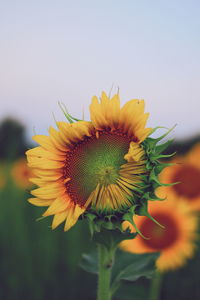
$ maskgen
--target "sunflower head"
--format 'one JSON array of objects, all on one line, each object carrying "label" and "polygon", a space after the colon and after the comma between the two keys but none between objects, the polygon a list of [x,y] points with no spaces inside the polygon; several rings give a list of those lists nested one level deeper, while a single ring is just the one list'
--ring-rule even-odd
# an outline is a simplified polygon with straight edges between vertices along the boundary
[{"label": "sunflower head", "polygon": [[[191,207],[194,211],[200,211],[200,143],[197,143],[184,155],[175,156],[169,163],[173,163],[163,171],[160,176],[160,180],[167,185],[158,189],[157,194],[164,193],[166,197],[170,194],[173,194],[177,201],[183,201],[188,202]],[[175,185],[170,184],[174,182],[179,182],[179,184]]]},{"label": "sunflower head", "polygon": [[[149,205],[149,211],[150,215],[164,226],[162,228],[156,224],[150,219],[145,216],[141,217],[136,216],[135,221],[139,229],[145,237],[144,239],[140,234],[133,240],[126,240],[121,243],[120,246],[122,250],[132,253],[143,253],[160,252],[160,255],[156,262],[156,265],[159,271],[163,272],[176,269],[181,267],[188,261],[186,260],[193,256],[196,245],[198,222],[197,217],[191,213],[191,209],[187,202],[177,202],[173,195],[171,193],[166,201],[158,203],[151,202]],[[129,228],[133,233],[135,230],[131,223],[126,221],[123,224],[124,229]]]},{"label": "sunflower head", "polygon": [[68,122],[57,122],[57,130],[50,127],[49,136],[37,135],[32,138],[40,145],[26,152],[29,166],[35,175],[30,181],[40,187],[31,192],[35,198],[28,199],[31,203],[40,206],[49,206],[43,216],[54,215],[52,229],[56,228],[60,223],[65,222],[64,230],[67,230],[76,223],[79,218],[87,218],[90,225],[91,231],[100,231],[102,227],[109,229],[122,229],[121,225],[123,220],[132,220],[133,214],[148,215],[147,204],[148,200],[158,199],[153,190],[162,185],[158,179],[158,175],[166,165],[158,161],[164,156],[160,153],[168,146],[169,142],[162,145],[158,144],[166,134],[156,139],[148,137],[154,131],[150,128],[146,128],[146,124],[149,114],[144,113],[144,101],[135,99],[128,102],[121,108],[118,94],[110,98],[103,92],[101,98],[93,97],[90,107],[91,121],[78,120],[70,116],[67,111],[64,112]]}]

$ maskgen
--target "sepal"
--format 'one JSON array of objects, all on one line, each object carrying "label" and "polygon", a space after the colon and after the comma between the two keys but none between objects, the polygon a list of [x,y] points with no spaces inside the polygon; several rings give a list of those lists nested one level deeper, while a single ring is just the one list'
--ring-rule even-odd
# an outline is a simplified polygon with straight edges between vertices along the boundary
[{"label": "sepal", "polygon": [[121,232],[123,232],[122,226],[121,225],[123,212],[119,212],[116,214],[99,214],[95,212],[91,211],[87,211],[80,217],[87,219],[91,236],[92,238],[95,232],[97,232],[98,233],[105,229],[110,230],[118,230]]},{"label": "sepal", "polygon": [[73,123],[78,121],[82,121],[82,120],[75,118],[69,114],[67,109],[65,105],[62,103],[58,102],[58,104],[64,115],[65,116],[69,123]]},{"label": "sepal", "polygon": [[124,231],[123,232],[117,229],[113,230],[102,229],[101,232],[95,232],[93,236],[93,241],[98,244],[104,245],[104,247],[106,247],[108,251],[113,250],[114,250],[117,248],[118,244],[124,240],[127,240],[132,239],[136,237],[137,233],[131,233],[129,229],[128,229]]}]

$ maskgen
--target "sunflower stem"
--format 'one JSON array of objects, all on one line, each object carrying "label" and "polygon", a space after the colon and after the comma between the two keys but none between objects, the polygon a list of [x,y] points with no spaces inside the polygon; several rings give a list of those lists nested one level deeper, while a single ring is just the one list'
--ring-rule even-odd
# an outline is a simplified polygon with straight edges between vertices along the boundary
[{"label": "sunflower stem", "polygon": [[162,285],[162,281],[163,277],[161,273],[157,270],[156,271],[153,277],[151,282],[150,293],[150,298],[148,299],[153,300],[159,300],[160,298],[160,294]]},{"label": "sunflower stem", "polygon": [[104,245],[100,244],[98,244],[98,252],[99,266],[98,283],[97,300],[111,300],[112,295],[111,294],[110,285],[111,277],[112,265],[113,267],[115,252],[116,248],[107,249]]}]

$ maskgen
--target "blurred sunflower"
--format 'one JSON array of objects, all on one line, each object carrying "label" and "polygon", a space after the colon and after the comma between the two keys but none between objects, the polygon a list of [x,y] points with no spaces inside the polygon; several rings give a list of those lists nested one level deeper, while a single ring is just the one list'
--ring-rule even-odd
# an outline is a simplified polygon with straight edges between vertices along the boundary
[{"label": "blurred sunflower", "polygon": [[[157,140],[149,139],[150,143],[145,143],[152,129],[145,127],[149,114],[144,112],[144,100],[130,100],[121,109],[119,95],[115,95],[110,99],[103,91],[100,101],[97,97],[93,97],[90,107],[91,122],[74,119],[66,111],[65,115],[69,122],[57,122],[58,131],[50,127],[49,136],[37,135],[32,138],[41,146],[27,151],[28,166],[32,169],[35,176],[29,180],[40,187],[31,192],[36,198],[29,199],[30,203],[39,206],[49,206],[43,216],[54,215],[52,226],[53,229],[63,222],[65,222],[64,230],[67,230],[76,223],[80,215],[84,214],[87,218],[93,221],[95,217],[100,218],[104,215],[107,221],[127,213],[127,209],[131,207],[142,199],[142,194],[148,198],[145,188],[149,191],[153,190],[158,172],[153,169],[152,177],[149,176],[153,166],[158,165],[155,147]],[[151,152],[153,156],[147,165],[148,156]],[[143,199],[143,203],[148,200]]]},{"label": "blurred sunflower", "polygon": [[185,156],[178,156],[172,159],[170,162],[175,163],[171,166],[164,169],[160,176],[160,181],[166,183],[181,182],[175,185],[163,187],[158,190],[158,195],[164,191],[165,191],[166,197],[170,193],[174,194],[177,200],[183,200],[189,202],[190,206],[195,210],[200,210],[200,144],[196,144]]},{"label": "blurred sunflower", "polygon": [[25,158],[21,158],[14,162],[11,168],[11,175],[14,182],[17,186],[23,189],[29,188],[33,185],[29,180],[29,178],[33,176],[32,170],[27,166],[27,163]]},{"label": "blurred sunflower", "polygon": [[[195,241],[197,237],[197,217],[192,214],[189,205],[183,202],[176,202],[176,199],[171,196],[170,199],[163,202],[153,202],[149,203],[149,211],[153,218],[155,218],[158,222],[164,226],[164,228],[160,227],[147,217],[136,216],[134,219],[139,229],[146,238],[145,239],[139,235],[134,240],[126,240],[122,242],[120,246],[122,250],[134,253],[161,252],[161,253],[155,264],[160,272],[176,269],[186,264],[187,259],[193,256],[195,248]],[[125,221],[123,225],[124,229],[128,227],[134,232],[134,228],[129,222]]]}]

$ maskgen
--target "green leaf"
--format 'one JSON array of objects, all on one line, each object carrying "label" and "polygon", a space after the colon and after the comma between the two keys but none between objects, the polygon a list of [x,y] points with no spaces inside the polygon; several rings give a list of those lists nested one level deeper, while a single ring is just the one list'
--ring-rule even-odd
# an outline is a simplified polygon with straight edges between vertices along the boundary
[{"label": "green leaf", "polygon": [[87,254],[83,254],[79,265],[81,268],[87,272],[95,274],[98,274],[98,257],[96,249],[95,251],[94,249],[91,253]]},{"label": "green leaf", "polygon": [[[155,269],[155,261],[158,257],[160,253],[137,254],[132,254],[122,251],[118,249],[116,252],[115,261],[112,272],[112,281],[113,283],[117,281],[123,280],[134,281],[141,277],[151,278]],[[98,258],[97,251],[93,250],[90,254],[83,254],[79,266],[86,271],[98,275]]]},{"label": "green leaf", "polygon": [[[170,133],[176,126],[177,125],[175,125],[164,134],[161,136],[157,138],[152,138],[150,137],[146,138],[144,142],[143,141],[143,145],[146,151],[147,155],[149,155],[155,153],[155,149],[159,147],[165,147],[163,146],[156,146],[157,142],[158,143]],[[159,128],[163,128],[162,127],[158,127],[156,128],[151,133],[151,134],[156,130]],[[167,148],[167,145],[166,146]]]},{"label": "green leaf", "polygon": [[76,121],[82,121],[79,119],[75,118],[69,114],[66,107],[64,103],[62,103],[58,102],[58,104],[63,113],[67,119],[69,123],[74,123],[74,121],[78,122]]},{"label": "green leaf", "polygon": [[162,228],[166,228],[161,224],[149,214],[148,209],[148,203],[144,203],[139,209],[138,211],[138,215],[142,216],[146,216],[147,217],[151,220],[156,224]]},{"label": "green leaf", "polygon": [[172,144],[173,140],[173,139],[170,140],[164,143],[157,146],[156,145],[155,152],[156,154],[160,154],[161,153],[165,150]]},{"label": "green leaf", "polygon": [[161,163],[155,167],[155,173],[158,174],[162,172],[162,170],[166,168],[167,167],[174,165],[174,163]]},{"label": "green leaf", "polygon": [[137,280],[142,277],[145,277],[149,279],[153,276],[155,269],[155,262],[158,257],[159,257],[159,253],[136,254],[132,254],[120,251],[119,249],[116,254],[115,264],[113,269],[112,278],[113,282],[112,287],[113,291],[118,286],[120,281],[126,280],[132,282]]},{"label": "green leaf", "polygon": [[150,174],[150,177],[149,177],[151,181],[154,181],[157,185],[158,186],[172,186],[179,183],[180,182],[171,183],[167,184],[163,183],[160,182],[158,177],[155,172],[155,169],[153,169]]},{"label": "green leaf", "polygon": [[159,129],[169,129],[167,128],[162,126],[158,126],[154,128],[153,128],[151,132],[150,131],[149,136],[153,134],[153,133]]},{"label": "green leaf", "polygon": [[159,155],[153,155],[149,158],[151,158],[151,161],[156,161],[156,160],[169,158],[175,155],[176,153],[177,152],[172,152],[174,153],[168,154],[164,155],[166,154],[161,155],[163,154]]},{"label": "green leaf", "polygon": [[123,216],[123,220],[130,222],[133,226],[136,232],[137,233],[145,239],[147,238],[141,233],[141,232],[134,221],[133,215],[131,213],[127,213]]},{"label": "green leaf", "polygon": [[164,138],[171,132],[172,132],[177,125],[175,124],[172,128],[168,129],[168,131],[164,134],[158,138],[154,139],[154,140],[156,144]]},{"label": "green leaf", "polygon": [[[155,261],[158,257],[160,253],[136,254],[131,254],[126,252],[122,252],[119,248],[116,252],[114,263],[111,274],[111,293],[114,294],[118,289],[123,282],[133,282],[141,278],[145,278],[149,279],[153,276],[155,269]],[[84,270],[93,274],[98,275],[99,270],[98,259],[97,251],[93,251],[89,254],[83,254],[82,259],[80,263],[80,267]]]}]

